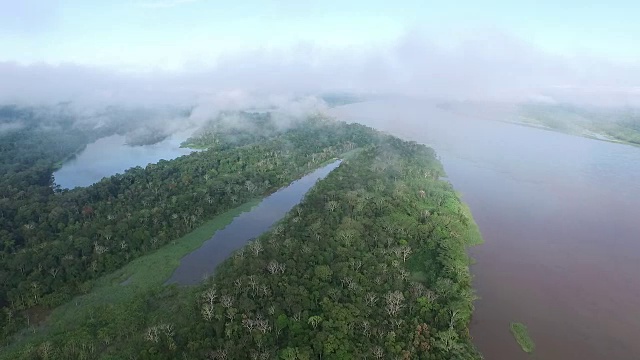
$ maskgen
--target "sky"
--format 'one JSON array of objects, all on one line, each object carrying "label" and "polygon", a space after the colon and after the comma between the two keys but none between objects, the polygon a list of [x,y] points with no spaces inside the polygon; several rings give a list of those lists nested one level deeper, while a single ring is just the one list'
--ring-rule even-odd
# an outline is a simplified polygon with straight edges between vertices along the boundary
[{"label": "sky", "polygon": [[[229,1],[207,0],[0,0],[0,75],[16,82],[0,84],[0,100],[11,94],[28,93],[39,80],[46,82],[40,96],[47,97],[46,89],[71,77],[68,94],[83,93],[82,82],[95,81],[115,99],[113,87],[145,89],[172,86],[172,94],[181,87],[199,92],[250,87],[267,91],[364,90],[397,92],[403,89],[413,93],[433,95],[439,87],[446,96],[467,97],[485,93],[484,86],[492,88],[488,93],[498,96],[526,89],[529,95],[542,89],[577,89],[582,93],[605,90],[613,93],[636,91],[640,83],[640,20],[640,3],[633,1],[548,0],[524,1],[383,1],[373,0],[335,1],[243,0]],[[210,89],[208,83],[219,83]]]}]

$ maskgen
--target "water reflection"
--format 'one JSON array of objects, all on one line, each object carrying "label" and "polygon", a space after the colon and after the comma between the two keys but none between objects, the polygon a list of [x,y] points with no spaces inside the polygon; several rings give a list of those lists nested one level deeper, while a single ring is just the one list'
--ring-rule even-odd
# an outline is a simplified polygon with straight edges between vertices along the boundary
[{"label": "water reflection", "polygon": [[74,158],[63,164],[62,168],[54,173],[55,183],[63,188],[70,188],[88,186],[99,181],[103,178],[123,172],[127,169],[137,166],[145,166],[150,163],[155,163],[162,159],[169,160],[191,153],[191,149],[180,148],[180,143],[188,137],[188,133],[178,133],[156,144],[139,146],[127,146],[125,136],[117,135],[102,138],[90,144]]},{"label": "water reflection", "polygon": [[333,170],[338,167],[341,161],[338,160],[309,174],[272,194],[266,198],[249,212],[243,213],[234,219],[228,226],[218,231],[198,249],[181,259],[181,263],[167,283],[196,284],[202,280],[204,276],[211,274],[220,263],[224,260],[234,251],[242,247],[250,240],[257,237],[266,231],[302,200],[307,191],[320,179],[324,178]]}]

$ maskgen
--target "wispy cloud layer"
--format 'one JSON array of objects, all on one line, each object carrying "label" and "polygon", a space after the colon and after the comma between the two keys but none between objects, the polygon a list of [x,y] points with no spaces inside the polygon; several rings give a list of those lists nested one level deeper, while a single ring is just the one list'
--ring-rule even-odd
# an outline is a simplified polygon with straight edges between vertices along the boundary
[{"label": "wispy cloud layer", "polygon": [[249,50],[219,57],[214,64],[200,63],[180,72],[157,71],[142,73],[128,73],[71,64],[55,66],[40,64],[26,66],[13,63],[0,63],[0,102],[25,102],[30,103],[68,101],[84,103],[172,104],[193,105],[203,98],[222,97],[233,98],[234,94],[258,94],[262,96],[277,94],[306,94],[330,91],[347,91],[375,94],[398,94],[439,99],[517,101],[544,98],[568,101],[640,104],[640,64],[622,65],[599,59],[559,57],[547,54],[524,42],[501,33],[484,33],[444,46],[417,32],[411,32],[385,47],[365,47],[331,48],[310,44],[303,44],[290,48]]}]

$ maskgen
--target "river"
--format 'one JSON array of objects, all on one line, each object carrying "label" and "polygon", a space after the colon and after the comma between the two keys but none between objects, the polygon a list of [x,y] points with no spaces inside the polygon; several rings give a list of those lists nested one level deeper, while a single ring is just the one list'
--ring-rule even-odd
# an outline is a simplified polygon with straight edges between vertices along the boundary
[{"label": "river", "polygon": [[232,222],[223,229],[218,231],[198,249],[182,258],[180,264],[167,283],[176,283],[184,285],[191,285],[199,283],[206,276],[212,274],[217,266],[235,251],[246,245],[248,241],[258,237],[286,215],[292,208],[302,200],[304,196],[315,184],[319,180],[325,177],[340,164],[341,160],[337,160],[308,174],[265,198],[254,208],[234,218]]},{"label": "river", "polygon": [[[471,209],[486,243],[469,250],[476,262],[471,268],[474,275],[474,285],[479,296],[471,325],[471,333],[478,348],[488,360],[552,359],[640,359],[640,313],[638,309],[640,294],[640,148],[577,137],[549,131],[448,113],[426,102],[396,99],[345,105],[332,110],[333,115],[344,120],[362,123],[404,138],[427,144],[436,150],[451,182]],[[533,356],[525,354],[516,343],[508,329],[511,321],[524,322],[537,346]]]},{"label": "river", "polygon": [[145,166],[150,163],[156,163],[162,159],[169,160],[191,153],[195,150],[180,147],[181,143],[188,137],[191,131],[174,134],[160,142],[150,145],[130,146],[126,144],[126,137],[121,135],[114,135],[102,138],[86,146],[83,150],[70,160],[64,163],[62,167],[53,174],[55,183],[63,188],[71,188],[88,186],[99,181],[103,178],[124,172],[128,168],[139,166]]}]

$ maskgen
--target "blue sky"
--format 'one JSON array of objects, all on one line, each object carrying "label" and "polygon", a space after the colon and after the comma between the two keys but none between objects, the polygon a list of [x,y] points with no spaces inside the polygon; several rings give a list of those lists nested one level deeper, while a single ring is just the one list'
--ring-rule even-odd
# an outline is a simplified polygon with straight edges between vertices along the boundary
[{"label": "blue sky", "polygon": [[322,48],[347,48],[387,46],[410,32],[417,32],[446,47],[486,32],[503,34],[547,54],[562,56],[588,56],[624,63],[637,63],[640,59],[640,21],[636,18],[640,11],[640,3],[635,1],[459,1],[318,1],[254,0],[242,1],[184,0],[116,0],[107,1],[69,0],[0,0],[0,61],[13,61],[23,64],[41,62],[53,64],[66,63],[137,69],[183,69],[194,63],[204,64],[213,63],[222,55],[262,48],[289,48],[307,44]]}]

